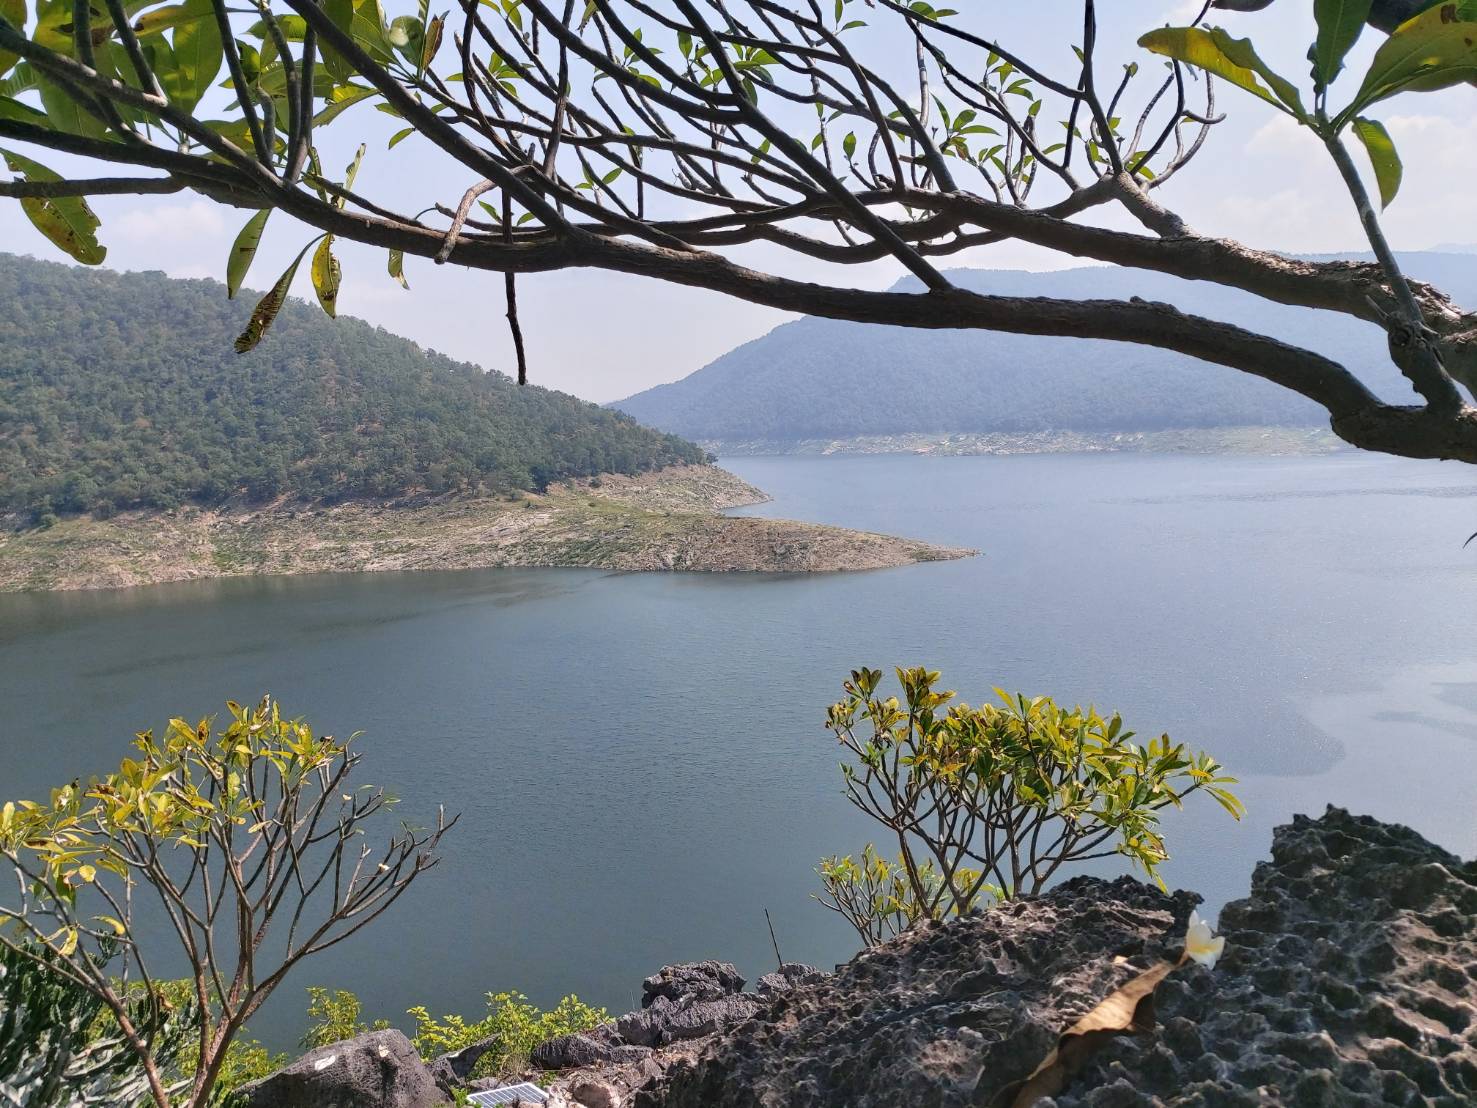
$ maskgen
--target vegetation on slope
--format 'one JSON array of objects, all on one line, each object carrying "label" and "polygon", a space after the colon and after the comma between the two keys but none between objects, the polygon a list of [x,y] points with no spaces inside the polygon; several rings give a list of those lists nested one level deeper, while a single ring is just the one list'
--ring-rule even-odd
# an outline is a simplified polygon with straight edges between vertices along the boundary
[{"label": "vegetation on slope", "polygon": [[[1236,427],[1327,427],[1327,412],[1313,402],[1267,381],[1169,351],[1103,340],[987,333],[976,330],[922,330],[806,317],[740,347],[679,381],[648,390],[613,405],[652,427],[732,448],[739,443],[842,439],[862,435],[1030,433],[1043,431],[1105,433]],[[1172,302],[1188,312],[1237,324],[1320,351],[1347,366],[1389,402],[1413,403],[1409,386],[1390,362],[1384,335],[1377,327],[1342,315],[1276,304],[1234,289],[1109,266],[1051,272],[955,271],[950,275],[960,286],[988,294],[1073,298],[1131,298]],[[1412,277],[1435,282],[1462,304],[1477,304],[1477,257],[1422,252],[1401,256]]]},{"label": "vegetation on slope", "polygon": [[551,482],[607,472],[629,474],[705,459],[699,447],[563,393],[516,385],[508,377],[446,358],[360,321],[329,319],[298,301],[287,304],[271,333],[252,354],[236,356],[231,344],[250,314],[254,296],[230,301],[215,282],[172,280],[158,273],[117,275],[0,254],[0,489],[0,512],[43,515],[274,500],[283,497],[332,502],[466,491],[542,490]]}]

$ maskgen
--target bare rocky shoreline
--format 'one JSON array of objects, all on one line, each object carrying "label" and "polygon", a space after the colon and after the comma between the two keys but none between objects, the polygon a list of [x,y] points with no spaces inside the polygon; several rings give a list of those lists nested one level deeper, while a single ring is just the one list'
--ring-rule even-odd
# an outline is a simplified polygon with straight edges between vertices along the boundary
[{"label": "bare rocky shoreline", "polygon": [[543,494],[520,494],[512,498],[460,497],[399,504],[352,503],[330,506],[281,503],[248,509],[185,508],[172,512],[132,512],[105,519],[83,517],[64,520],[47,529],[0,528],[0,592],[116,588],[212,577],[479,568],[501,566],[583,567],[625,571],[812,572],[872,569],[969,556],[976,552],[890,536],[794,521],[722,515],[726,509],[766,501],[764,493],[717,466],[682,466],[633,477],[608,476],[553,486]]}]

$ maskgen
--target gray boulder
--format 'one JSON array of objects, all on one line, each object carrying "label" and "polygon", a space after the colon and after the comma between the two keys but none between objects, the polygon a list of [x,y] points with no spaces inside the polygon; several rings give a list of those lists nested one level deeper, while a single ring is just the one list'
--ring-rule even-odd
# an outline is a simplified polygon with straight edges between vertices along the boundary
[{"label": "gray boulder", "polygon": [[626,1043],[648,1047],[659,1047],[682,1041],[700,1038],[740,1023],[753,1017],[763,1006],[763,1002],[756,996],[740,993],[711,999],[684,998],[675,1002],[664,996],[657,996],[649,1007],[621,1016],[616,1025],[621,1039]]},{"label": "gray boulder", "polygon": [[746,982],[732,963],[708,960],[667,966],[643,981],[642,1008],[651,1007],[659,997],[675,1002],[687,1000],[712,1000],[741,993]]},{"label": "gray boulder", "polygon": [[493,1036],[481,1040],[459,1050],[438,1056],[428,1066],[433,1078],[444,1093],[449,1097],[458,1089],[465,1087],[478,1062],[487,1054],[501,1045],[499,1037]]},{"label": "gray boulder", "polygon": [[377,1031],[312,1051],[278,1072],[239,1089],[243,1108],[440,1108],[449,1101],[405,1035],[397,1030]]},{"label": "gray boulder", "polygon": [[829,973],[816,967],[801,963],[782,963],[776,971],[761,976],[757,983],[757,992],[761,997],[769,998],[792,989],[816,983],[830,977]]},{"label": "gray boulder", "polygon": [[530,1054],[531,1065],[540,1070],[561,1071],[607,1064],[624,1064],[638,1062],[651,1052],[649,1047],[626,1043],[619,1034],[615,1024],[607,1024],[588,1032],[575,1033],[557,1037],[537,1046]]}]

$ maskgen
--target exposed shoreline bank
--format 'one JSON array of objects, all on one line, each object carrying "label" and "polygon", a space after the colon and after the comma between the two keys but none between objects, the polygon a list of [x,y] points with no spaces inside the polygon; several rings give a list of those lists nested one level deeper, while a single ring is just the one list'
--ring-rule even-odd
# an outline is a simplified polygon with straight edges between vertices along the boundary
[{"label": "exposed shoreline bank", "polygon": [[278,504],[247,510],[184,508],[171,512],[131,512],[104,519],[68,518],[47,529],[0,529],[0,592],[108,589],[212,577],[481,568],[505,566],[595,568],[624,571],[827,572],[881,568],[968,556],[976,552],[896,537],[803,522],[722,515],[728,509],[767,501],[766,494],[716,466],[681,466],[635,477],[610,476],[552,486],[546,493],[504,498],[455,498],[405,505],[352,503],[330,506]]},{"label": "exposed shoreline bank", "polygon": [[954,433],[909,432],[891,435],[863,435],[844,438],[725,440],[699,440],[702,446],[721,457],[907,454],[941,456],[974,456],[1089,453],[1232,454],[1275,456],[1321,456],[1350,448],[1325,428],[1257,427],[1199,428],[1128,432],[1046,431]]}]

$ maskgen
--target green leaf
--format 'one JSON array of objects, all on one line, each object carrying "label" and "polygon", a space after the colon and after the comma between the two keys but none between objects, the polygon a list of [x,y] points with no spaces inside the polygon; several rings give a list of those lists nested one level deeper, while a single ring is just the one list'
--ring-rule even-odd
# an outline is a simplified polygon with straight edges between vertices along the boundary
[{"label": "green leaf", "polygon": [[1397,194],[1402,181],[1403,167],[1390,135],[1384,126],[1377,121],[1359,116],[1352,122],[1352,129],[1364,146],[1373,167],[1381,198],[1382,207],[1388,207]]},{"label": "green leaf", "polygon": [[[62,250],[77,261],[90,265],[100,264],[106,256],[106,248],[99,244],[95,234],[101,223],[82,197],[58,197],[54,198],[24,198],[20,201],[23,211],[38,230]],[[0,150],[10,173],[23,175],[27,181],[60,181],[62,177],[41,164],[7,150]]]},{"label": "green leaf", "polygon": [[1370,13],[1373,0],[1315,0],[1314,11],[1318,32],[1311,54],[1313,65],[1312,75],[1316,88],[1324,88],[1333,82],[1343,67],[1343,60],[1360,36]]},{"label": "green leaf", "polygon": [[[324,12],[340,30],[352,37],[355,14],[353,0],[325,0],[323,7]],[[353,66],[336,50],[320,41],[320,46],[323,62],[337,84],[347,84],[355,73]]]},{"label": "green leaf", "polygon": [[97,139],[109,138],[109,130],[103,122],[81,107],[74,98],[59,86],[44,78],[38,78],[37,87],[42,104],[52,128],[70,134]]},{"label": "green leaf", "polygon": [[1433,91],[1477,79],[1477,0],[1457,0],[1429,9],[1398,27],[1377,51],[1359,91],[1337,121],[1341,125],[1370,105],[1405,91]]},{"label": "green leaf", "polygon": [[165,87],[176,108],[188,112],[204,97],[213,84],[224,60],[223,45],[213,9],[213,0],[185,0],[184,6],[189,13],[199,13],[199,17],[176,27],[172,43],[178,69]]},{"label": "green leaf", "polygon": [[0,79],[0,95],[14,97],[26,92],[36,90],[38,81],[35,72],[28,63],[24,62],[15,67],[15,71],[7,77]]},{"label": "green leaf", "polygon": [[[27,12],[26,0],[0,0],[0,15],[17,30],[24,34]],[[19,59],[18,55],[4,50],[0,50],[0,76],[2,76],[15,66]]]},{"label": "green leaf", "polygon": [[245,330],[235,341],[234,348],[238,354],[247,353],[257,346],[270,328],[284,304],[294,277],[307,251],[314,245],[311,241],[300,253],[265,296],[257,304]]},{"label": "green leaf", "polygon": [[354,41],[378,63],[387,64],[393,60],[393,52],[386,35],[386,27],[383,9],[379,0],[355,0],[352,28]]},{"label": "green leaf", "polygon": [[13,121],[22,122],[45,128],[50,125],[44,112],[38,110],[20,101],[0,94],[0,119],[8,119]]},{"label": "green leaf", "polygon": [[1219,28],[1161,28],[1140,37],[1139,45],[1153,52],[1204,70],[1237,86],[1301,120],[1307,119],[1299,98],[1292,85],[1271,72],[1256,54],[1248,40],[1235,40]]},{"label": "green leaf", "polygon": [[405,289],[409,289],[408,282],[404,275],[404,258],[403,251],[398,249],[389,250],[388,269],[389,275],[393,278]]},{"label": "green leaf", "polygon": [[320,304],[325,313],[332,318],[336,318],[336,304],[341,282],[341,265],[332,253],[333,235],[327,235],[322,238],[316,251],[311,266],[311,274],[312,282]]},{"label": "green leaf", "polygon": [[329,102],[328,106],[314,116],[314,126],[321,126],[330,122],[349,108],[376,94],[376,89],[358,85],[339,85],[333,89],[328,98]]},{"label": "green leaf", "polygon": [[[351,162],[346,168],[346,174],[343,188],[352,191],[367,148],[362,142],[357,148],[356,152]],[[340,200],[339,205],[342,209],[344,201]]]},{"label": "green leaf", "polygon": [[234,298],[241,287],[259,246],[266,223],[272,209],[263,209],[250,217],[233,244],[228,260],[227,273],[228,298]]}]

